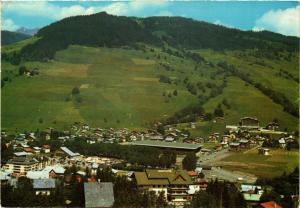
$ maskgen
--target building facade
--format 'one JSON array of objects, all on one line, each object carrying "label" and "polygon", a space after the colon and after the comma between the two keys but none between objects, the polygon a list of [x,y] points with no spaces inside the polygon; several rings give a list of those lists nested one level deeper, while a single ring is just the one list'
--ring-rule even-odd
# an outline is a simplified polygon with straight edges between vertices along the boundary
[{"label": "building facade", "polygon": [[192,196],[188,193],[189,189],[189,185],[193,184],[191,179],[187,172],[183,170],[154,170],[148,169],[144,172],[135,172],[135,179],[137,183],[138,189],[141,191],[154,191],[157,195],[163,192],[165,196],[166,201],[167,201],[171,204],[178,206],[183,205],[187,202],[191,200]]}]

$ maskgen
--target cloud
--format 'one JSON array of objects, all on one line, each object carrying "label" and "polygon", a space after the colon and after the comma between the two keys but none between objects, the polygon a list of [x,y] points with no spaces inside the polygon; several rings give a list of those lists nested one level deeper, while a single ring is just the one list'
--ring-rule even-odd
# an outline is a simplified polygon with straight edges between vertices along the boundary
[{"label": "cloud", "polygon": [[9,19],[2,19],[1,24],[1,30],[15,31],[16,30],[20,27],[19,26],[15,24],[13,20]]},{"label": "cloud", "polygon": [[164,10],[165,11],[161,11],[157,14],[153,16],[174,16],[174,14],[172,12]]},{"label": "cloud", "polygon": [[214,24],[224,26],[228,28],[234,28],[232,25],[221,22],[223,21],[217,20],[212,23]]},{"label": "cloud", "polygon": [[271,10],[262,15],[256,22],[254,27],[253,30],[268,30],[286,35],[296,36],[300,36],[299,26],[300,22],[299,10],[300,12],[300,5],[297,6],[292,8],[290,8],[283,10],[282,9],[276,10]]},{"label": "cloud", "polygon": [[265,28],[256,26],[252,28],[252,31],[255,32],[259,32],[265,30]]},{"label": "cloud", "polygon": [[136,1],[124,2],[114,2],[108,5],[104,6],[97,6],[85,7],[81,5],[63,6],[58,5],[60,4],[54,4],[50,2],[45,1],[29,2],[4,2],[4,9],[9,12],[17,13],[20,15],[36,17],[45,17],[54,20],[59,20],[66,17],[78,15],[87,15],[99,12],[104,11],[110,14],[117,15],[129,15],[135,12],[139,12],[151,7],[160,7],[165,6],[167,2],[163,0],[134,0]]},{"label": "cloud", "polygon": [[163,0],[136,0],[129,2],[129,7],[134,10],[140,10],[151,7],[160,7],[166,5],[167,1]]},{"label": "cloud", "polygon": [[57,20],[67,17],[71,16],[80,15],[86,15],[91,14],[97,12],[101,10],[101,8],[94,7],[90,7],[86,8],[82,6],[78,5],[74,5],[67,7],[63,7],[52,4],[45,1],[40,1],[36,2],[4,2],[4,10],[15,13],[19,14],[19,15],[35,17],[46,17],[50,19]]},{"label": "cloud", "polygon": [[129,13],[130,7],[129,8],[128,3],[120,2],[116,2],[118,3],[113,3],[107,6],[101,8],[101,11],[104,11],[110,14],[115,15],[125,15]]}]

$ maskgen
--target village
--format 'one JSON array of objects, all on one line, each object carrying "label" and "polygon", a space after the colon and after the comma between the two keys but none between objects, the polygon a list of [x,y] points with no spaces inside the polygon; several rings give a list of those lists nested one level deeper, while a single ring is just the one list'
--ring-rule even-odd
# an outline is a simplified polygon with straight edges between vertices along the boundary
[{"label": "village", "polygon": [[[274,121],[270,123],[265,127],[261,127],[258,118],[246,117],[240,119],[239,124],[226,126],[226,133],[214,132],[207,138],[191,138],[186,129],[179,129],[172,126],[168,126],[141,131],[132,131],[128,129],[111,129],[94,128],[82,123],[74,123],[68,130],[60,132],[50,128],[40,132],[27,132],[14,136],[8,135],[5,131],[1,131],[2,151],[2,163],[0,175],[1,187],[10,187],[17,190],[20,178],[28,178],[32,184],[34,195],[39,196],[50,196],[57,187],[69,187],[75,180],[83,184],[84,207],[110,207],[114,206],[116,195],[115,190],[119,188],[104,178],[104,172],[108,171],[115,178],[122,177],[129,182],[133,182],[140,193],[153,193],[164,200],[167,206],[183,207],[190,204],[195,194],[206,189],[209,183],[216,180],[221,181],[228,181],[234,184],[242,195],[248,207],[282,207],[273,201],[261,203],[261,198],[267,189],[263,185],[257,184],[258,177],[241,171],[237,172],[228,170],[220,165],[219,160],[229,155],[233,155],[242,151],[255,151],[259,154],[267,157],[271,155],[274,148],[282,149],[286,151],[294,145],[299,145],[299,139],[297,134],[280,131],[278,123]],[[135,147],[157,149],[164,154],[175,154],[175,159],[171,164],[159,163],[152,165],[128,161],[122,157],[115,156],[111,154],[83,154],[75,150],[74,141],[80,141],[92,148],[96,145],[118,145],[122,148]],[[64,200],[64,205],[72,205],[72,197],[66,196]],[[188,155],[195,155],[196,160],[189,161],[188,166],[184,164],[187,159]],[[204,148],[208,142],[211,148]],[[5,153],[11,151],[9,155],[4,158]],[[191,129],[195,123],[189,123]],[[298,196],[292,195],[293,199]]]}]

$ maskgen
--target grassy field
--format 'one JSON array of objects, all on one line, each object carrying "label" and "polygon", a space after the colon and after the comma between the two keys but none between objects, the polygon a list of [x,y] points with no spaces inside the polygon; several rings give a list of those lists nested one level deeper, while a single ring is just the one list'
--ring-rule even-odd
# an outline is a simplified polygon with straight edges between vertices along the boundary
[{"label": "grassy field", "polygon": [[280,124],[281,130],[286,128],[290,131],[298,130],[298,119],[283,111],[280,105],[274,103],[271,99],[267,97],[257,90],[252,86],[247,85],[244,81],[236,77],[230,77],[228,80],[228,86],[224,90],[222,94],[208,101],[204,106],[205,111],[213,113],[214,109],[220,104],[222,104],[223,99],[227,99],[230,106],[229,110],[226,106],[222,107],[224,111],[225,115],[223,120],[219,119],[215,122],[211,121],[200,121],[196,123],[196,129],[190,129],[192,136],[202,136],[206,137],[213,132],[223,133],[225,129],[226,125],[238,125],[239,119],[245,116],[250,116],[257,117],[260,121],[260,126],[265,126],[271,121],[275,118],[278,118]]},{"label": "grassy field", "polygon": [[284,171],[288,173],[294,170],[294,168],[298,165],[299,159],[299,154],[298,150],[287,151],[282,149],[271,149],[270,154],[272,155],[266,156],[258,154],[258,149],[254,149],[244,153],[244,152],[233,153],[233,154],[223,159],[219,162],[224,168],[235,171],[241,171],[253,174],[260,177],[265,177],[269,178],[278,176],[282,175]]},{"label": "grassy field", "polygon": [[245,57],[236,55],[241,51],[226,51],[225,53],[217,52],[210,50],[201,50],[200,54],[206,58],[216,63],[222,60],[225,60],[229,63],[235,66],[244,73],[248,73],[251,78],[258,82],[262,83],[268,87],[276,91],[283,93],[293,103],[298,107],[299,98],[298,94],[299,90],[298,82],[278,76],[280,69],[287,71],[295,77],[299,77],[298,71],[299,67],[298,59],[298,55],[296,54],[292,57],[291,61],[282,60],[268,59],[262,57],[258,59],[258,58],[249,55]]},{"label": "grassy field", "polygon": [[8,53],[16,51],[18,51],[23,47],[26,45],[31,44],[38,40],[40,38],[35,37],[31,37],[31,38],[26,39],[12,44],[6,45],[1,48],[2,49],[2,53]]},{"label": "grassy field", "polygon": [[[116,127],[126,127],[137,128],[149,126],[152,122],[171,115],[178,110],[191,103],[196,101],[196,97],[187,92],[184,87],[161,83],[157,80],[159,75],[169,73],[159,69],[156,60],[146,58],[151,55],[132,50],[96,48],[73,46],[67,50],[57,53],[55,60],[47,63],[29,62],[25,64],[28,68],[36,67],[40,69],[41,75],[34,77],[17,76],[5,86],[2,92],[2,127],[11,131],[26,130],[33,130],[50,126],[57,128],[64,128],[76,121],[83,121],[93,126]],[[80,88],[81,102],[77,102],[75,98],[66,101],[75,85]],[[178,96],[170,98],[162,96],[163,92],[173,92],[176,88]],[[178,67],[175,59],[170,56],[169,61],[174,62],[173,66]],[[17,70],[10,67],[6,70]],[[5,62],[4,66],[11,66]],[[44,122],[39,122],[41,118]]]},{"label": "grassy field", "polygon": [[[32,77],[18,76],[18,67],[2,61],[2,77],[9,77],[10,81],[6,82],[2,90],[1,100],[2,114],[2,127],[10,132],[28,131],[45,128],[49,126],[60,129],[66,128],[75,121],[81,121],[97,127],[113,127],[144,128],[150,127],[154,122],[162,120],[172,115],[177,111],[191,104],[198,102],[198,97],[207,95],[211,92],[208,87],[204,93],[199,91],[197,95],[192,95],[187,89],[183,81],[186,77],[193,83],[201,82],[204,86],[209,82],[218,85],[222,82],[222,77],[211,77],[217,68],[204,64],[198,64],[190,59],[184,59],[163,52],[158,48],[147,49],[146,51],[115,48],[97,48],[81,46],[71,46],[67,49],[57,52],[54,59],[47,62],[30,62],[22,63],[28,68],[39,67],[40,75]],[[223,132],[227,124],[237,124],[240,118],[244,116],[258,117],[263,126],[275,118],[279,120],[281,129],[295,130],[298,126],[298,120],[283,111],[282,107],[278,105],[253,87],[248,85],[237,77],[229,77],[225,88],[222,94],[210,100],[203,106],[206,112],[211,112],[226,98],[230,105],[230,109],[222,106],[225,113],[224,119],[216,122],[208,121],[198,121],[195,129],[190,129],[192,136],[201,136],[206,137],[212,132]],[[284,91],[292,100],[297,97],[297,87],[294,81],[286,80],[269,72],[269,68],[246,68],[242,68],[261,82],[273,85],[275,90]],[[234,52],[219,53],[208,50],[199,52],[207,59],[215,63],[220,60],[232,61],[237,64],[252,62],[252,58],[245,60],[236,58]],[[265,62],[276,69],[289,67],[294,74],[294,60],[290,63],[273,61],[275,62]],[[16,44],[5,46],[3,50],[7,52],[18,50],[25,44],[36,40],[29,39]],[[171,84],[159,82],[160,74],[179,82]],[[71,92],[74,87],[78,87],[81,95],[72,97]],[[179,92],[177,96],[167,97],[175,90]],[[168,70],[160,64],[169,65],[173,70]],[[197,64],[198,69],[194,70]]]}]

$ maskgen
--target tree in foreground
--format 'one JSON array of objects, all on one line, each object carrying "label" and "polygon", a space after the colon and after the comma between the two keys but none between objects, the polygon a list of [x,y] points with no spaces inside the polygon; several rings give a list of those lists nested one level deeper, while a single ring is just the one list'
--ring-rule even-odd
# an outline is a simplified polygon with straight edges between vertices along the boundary
[{"label": "tree in foreground", "polygon": [[184,169],[189,171],[191,170],[195,170],[197,161],[197,158],[195,153],[188,153],[185,157],[182,162],[183,168]]}]

